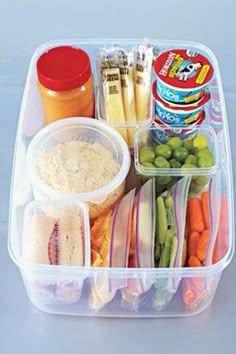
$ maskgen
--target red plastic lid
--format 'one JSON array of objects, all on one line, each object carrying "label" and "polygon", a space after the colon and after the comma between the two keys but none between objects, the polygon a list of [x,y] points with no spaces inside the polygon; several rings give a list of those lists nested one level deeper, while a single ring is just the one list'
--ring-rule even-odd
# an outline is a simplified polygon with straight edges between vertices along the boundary
[{"label": "red plastic lid", "polygon": [[157,83],[158,82],[154,81],[152,87],[152,94],[155,100],[160,104],[166,108],[175,111],[191,111],[195,110],[199,108],[208,102],[211,96],[209,92],[207,92],[197,101],[193,103],[189,104],[177,104],[166,101],[159,96],[156,89]]},{"label": "red plastic lid", "polygon": [[56,91],[65,91],[75,89],[81,86],[86,83],[89,78],[91,74],[91,70],[90,61],[88,54],[84,51],[82,49],[70,46],[59,46],[51,49],[42,54],[39,58],[36,65],[39,82],[45,87],[51,90]]},{"label": "red plastic lid", "polygon": [[163,53],[157,57],[154,63],[154,71],[157,77],[165,83],[170,86],[175,88],[186,89],[195,89],[207,84],[212,77],[213,73],[213,68],[211,64],[207,58],[200,54],[192,50],[178,49],[173,49]]}]

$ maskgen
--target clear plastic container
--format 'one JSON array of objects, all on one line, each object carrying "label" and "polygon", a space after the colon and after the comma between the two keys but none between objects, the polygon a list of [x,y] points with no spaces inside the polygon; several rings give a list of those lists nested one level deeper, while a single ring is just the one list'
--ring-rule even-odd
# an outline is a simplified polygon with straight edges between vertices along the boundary
[{"label": "clear plastic container", "polygon": [[[90,263],[90,229],[89,222],[88,207],[85,203],[61,200],[53,201],[35,201],[31,202],[26,206],[24,216],[23,238],[21,246],[21,256],[25,264],[40,268],[43,270],[49,265],[56,273],[64,265],[68,265],[72,268],[77,265],[89,267]],[[78,301],[82,292],[85,277],[81,276],[76,282],[55,281],[51,282],[37,280],[33,282],[30,291],[40,301],[45,301],[47,299],[56,304],[70,304]]]},{"label": "clear plastic container", "polygon": [[[60,120],[49,125],[40,131],[33,139],[29,146],[27,153],[27,159],[28,171],[31,177],[32,188],[36,199],[40,200],[45,199],[52,199],[69,198],[88,202],[90,218],[95,219],[103,209],[113,206],[124,194],[125,186],[125,179],[129,171],[130,165],[130,157],[128,148],[121,136],[116,130],[103,123],[94,119],[80,118],[68,118]],[[65,158],[64,165],[68,165],[67,171],[71,174],[63,179],[64,175],[60,175],[61,180],[57,184],[58,188],[54,188],[41,179],[39,172],[39,163],[37,166],[37,159],[41,154],[46,152],[53,147],[55,148],[71,142],[91,145],[91,153],[96,154],[95,158],[84,162],[85,155],[90,157],[83,152],[85,145],[77,146],[70,146],[71,153]],[[109,160],[104,162],[108,170],[113,168],[116,173],[110,175],[111,180],[108,183],[103,175],[105,170],[99,170],[100,164],[102,167],[102,152]],[[90,169],[96,173],[96,178],[90,182],[91,190],[83,191],[83,184],[88,184],[88,173]],[[66,192],[60,189],[67,183],[72,184],[81,192]],[[78,162],[84,166],[83,174],[76,170]],[[79,173],[76,182],[69,180],[73,173]],[[58,163],[53,155],[47,167],[49,168],[52,163]],[[100,156],[97,154],[99,149],[101,150]],[[58,154],[62,154],[64,150],[60,150]],[[76,147],[76,153],[72,155],[74,151]],[[112,161],[116,164],[112,167]],[[41,171],[46,169],[44,167]]]},{"label": "clear plastic container", "polygon": [[[19,268],[29,297],[35,306],[46,312],[59,314],[76,315],[124,317],[174,317],[194,315],[206,309],[213,300],[223,271],[230,262],[234,251],[234,220],[233,185],[228,126],[221,79],[217,61],[213,53],[203,45],[192,42],[160,40],[151,40],[162,52],[172,48],[187,48],[199,52],[208,57],[214,68],[215,76],[214,89],[217,90],[218,104],[221,114],[221,127],[217,128],[217,137],[212,134],[214,144],[216,148],[216,155],[217,167],[214,171],[213,179],[217,176],[219,167],[221,173],[220,186],[220,195],[221,201],[220,205],[223,223],[219,225],[217,246],[222,242],[226,248],[216,264],[197,268],[100,268],[90,267],[39,265],[25,262],[22,256],[21,250],[23,235],[23,216],[26,205],[34,199],[29,175],[26,171],[26,152],[29,144],[33,137],[43,125],[43,115],[40,97],[37,87],[37,78],[35,66],[38,57],[47,49],[61,45],[73,45],[82,48],[89,54],[93,72],[95,72],[95,65],[93,60],[96,49],[105,45],[116,43],[121,46],[136,45],[141,41],[137,39],[128,39],[122,40],[114,39],[86,40],[64,40],[49,42],[37,49],[31,61],[20,114],[16,142],[12,181],[9,226],[9,251],[12,258]],[[173,284],[178,284],[178,290],[168,305],[160,310],[153,305],[153,298],[154,286],[149,289],[140,307],[135,312],[122,305],[121,298],[121,290],[117,291],[115,297],[96,313],[89,308],[88,301],[90,286],[97,280],[106,282],[108,278],[113,282],[132,282],[133,280],[152,284],[166,282]],[[40,294],[35,284],[42,285],[47,288],[54,288],[56,283],[65,284],[64,289],[70,291],[70,287],[81,283],[81,278],[85,279],[82,293],[78,301],[72,303],[55,302],[53,297],[47,291]],[[181,293],[189,280],[189,285],[198,283],[200,277],[204,283],[204,296],[195,309],[186,309]],[[207,116],[204,125],[210,131],[213,126],[207,112]]]},{"label": "clear plastic container", "polygon": [[[138,174],[149,177],[160,176],[175,176],[192,175],[196,176],[205,175],[212,175],[220,169],[217,137],[214,130],[209,126],[202,126],[194,128],[194,136],[201,135],[205,136],[207,138],[209,150],[210,150],[213,156],[214,160],[214,165],[210,167],[183,168],[148,168],[141,165],[139,157],[139,153],[142,148],[146,146],[154,147],[158,144],[164,143],[161,138],[159,141],[158,136],[160,130],[162,135],[169,134],[170,128],[165,125],[159,125],[155,124],[155,125],[147,128],[139,129],[136,134],[135,139],[135,154],[134,159],[135,163],[135,167]],[[178,136],[177,130],[185,129],[185,133],[192,133],[193,131],[192,127],[186,128],[186,126],[175,126],[176,133],[177,134],[173,136]]]},{"label": "clear plastic container", "polygon": [[[42,264],[43,263],[50,264],[54,261],[49,259],[49,249],[48,245],[50,241],[54,242],[55,250],[59,259],[53,263],[61,264],[60,259],[65,263],[81,262],[83,266],[90,266],[90,236],[89,213],[87,204],[79,201],[61,200],[43,201],[32,201],[25,207],[23,233],[22,256],[29,262]],[[76,257],[76,249],[74,256],[70,256],[70,248],[73,248],[77,241],[74,235],[79,233],[81,234],[82,256],[80,257]],[[39,242],[45,242],[45,246],[41,248],[46,250],[46,254],[41,259],[41,256],[36,249]],[[55,237],[59,240],[50,240],[50,237],[53,236],[54,231],[57,231]],[[67,243],[64,250],[60,250],[62,243]],[[73,226],[69,223],[72,218]],[[36,256],[33,261],[32,254]],[[28,255],[32,260],[27,259]],[[72,232],[70,232],[70,227],[72,227]],[[34,232],[31,235],[32,228]],[[38,236],[34,234],[38,232]],[[64,254],[68,251],[68,255]],[[46,258],[46,262],[42,261]],[[57,230],[54,229],[56,225]],[[67,238],[65,241],[65,235]]]},{"label": "clear plastic container", "polygon": [[96,113],[98,119],[105,122],[109,125],[115,128],[124,138],[129,147],[130,151],[133,152],[134,148],[135,132],[140,128],[144,128],[150,126],[153,120],[154,112],[154,106],[153,102],[152,97],[151,97],[149,109],[149,118],[145,120],[141,121],[131,121],[123,122],[118,120],[116,121],[108,121],[102,117],[104,117],[104,115],[101,108],[100,96],[98,92],[97,96]]}]

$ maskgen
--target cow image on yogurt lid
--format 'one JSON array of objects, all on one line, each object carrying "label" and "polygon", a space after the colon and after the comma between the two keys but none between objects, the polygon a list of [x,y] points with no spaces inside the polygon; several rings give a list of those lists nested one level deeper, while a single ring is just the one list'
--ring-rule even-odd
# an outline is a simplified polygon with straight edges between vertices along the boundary
[{"label": "cow image on yogurt lid", "polygon": [[183,103],[181,104],[191,103],[198,100],[204,96],[206,86],[212,78],[214,70],[211,64],[207,58],[201,54],[191,50],[179,49],[173,49],[160,54],[154,62],[154,71],[157,78],[157,93],[165,100],[175,103]]}]

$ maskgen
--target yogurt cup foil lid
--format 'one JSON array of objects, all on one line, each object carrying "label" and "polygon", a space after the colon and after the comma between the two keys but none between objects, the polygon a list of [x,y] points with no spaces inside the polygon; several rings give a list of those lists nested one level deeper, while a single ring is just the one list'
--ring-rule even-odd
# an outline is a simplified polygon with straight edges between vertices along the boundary
[{"label": "yogurt cup foil lid", "polygon": [[190,49],[173,49],[168,51],[167,51],[158,56],[154,63],[154,71],[158,79],[162,81],[167,85],[171,87],[185,90],[191,89],[193,90],[202,86],[205,86],[211,79],[213,75],[214,70],[211,64],[207,58],[201,54]]}]

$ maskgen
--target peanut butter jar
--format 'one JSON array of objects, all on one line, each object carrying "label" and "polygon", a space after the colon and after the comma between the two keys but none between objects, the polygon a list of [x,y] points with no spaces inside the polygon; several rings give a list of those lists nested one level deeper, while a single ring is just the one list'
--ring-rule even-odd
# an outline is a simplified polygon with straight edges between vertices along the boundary
[{"label": "peanut butter jar", "polygon": [[45,125],[57,120],[68,117],[82,116],[87,117],[94,117],[94,107],[95,101],[94,97],[93,76],[91,70],[89,55],[83,50],[79,48],[70,46],[59,46],[51,49],[43,53],[39,58],[37,62],[38,85],[42,101]]}]

